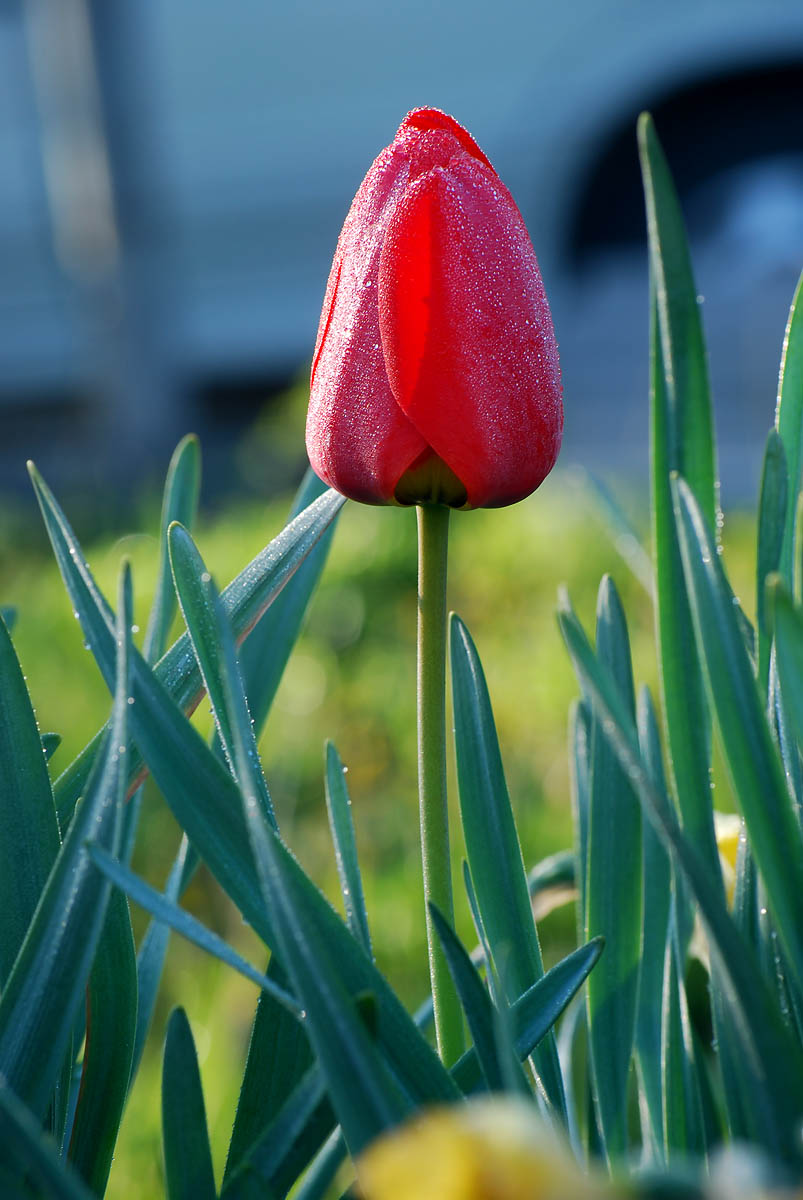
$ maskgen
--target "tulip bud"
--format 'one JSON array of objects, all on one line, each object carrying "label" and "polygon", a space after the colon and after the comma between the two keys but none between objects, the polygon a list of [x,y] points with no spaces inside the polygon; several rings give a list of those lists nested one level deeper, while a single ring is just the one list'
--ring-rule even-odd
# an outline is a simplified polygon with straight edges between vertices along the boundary
[{"label": "tulip bud", "polygon": [[313,360],[306,440],[311,465],[323,480],[349,497],[369,503],[438,503],[467,508],[508,505],[529,495],[552,469],[560,446],[563,420],[559,363],[551,317],[533,248],[516,204],[471,136],[450,117],[432,108],[409,112],[392,142],[373,163],[354,200],[340,236],[327,287]]}]

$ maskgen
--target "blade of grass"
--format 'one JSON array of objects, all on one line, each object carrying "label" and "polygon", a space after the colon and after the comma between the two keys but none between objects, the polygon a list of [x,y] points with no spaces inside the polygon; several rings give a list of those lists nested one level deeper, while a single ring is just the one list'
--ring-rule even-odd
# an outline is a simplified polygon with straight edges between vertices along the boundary
[{"label": "blade of grass", "polygon": [[752,851],[767,893],[768,903],[798,986],[803,985],[803,931],[799,918],[799,898],[803,893],[803,837],[786,788],[781,763],[764,714],[763,706],[735,616],[733,595],[721,564],[714,539],[691,492],[682,478],[673,482],[679,535],[699,652],[703,662],[710,704],[715,713],[729,776],[747,826]]},{"label": "blade of grass", "polygon": [[753,1073],[753,1086],[743,1094],[753,1114],[757,1140],[772,1152],[792,1161],[799,1157],[799,1145],[794,1131],[803,1105],[803,1060],[799,1046],[789,1035],[761,977],[754,954],[737,930],[726,907],[723,892],[715,882],[701,853],[681,830],[669,799],[657,789],[642,763],[635,730],[609,673],[599,664],[566,596],[561,597],[558,622],[577,672],[604,718],[603,731],[610,737],[640,799],[644,811],[672,857],[676,871],[682,874],[696,902],[709,937],[711,952],[722,972],[723,988],[720,993],[733,1016],[733,1029],[739,1040],[742,1064]]},{"label": "blade of grass", "polygon": [[[629,1070],[634,1043],[642,926],[641,810],[623,768],[600,726],[600,719],[593,714],[588,829],[585,937],[604,936],[607,950],[589,980],[586,996],[589,1049],[598,1124],[609,1166],[623,1159],[627,1152],[627,1094]],[[621,603],[612,580],[606,575],[600,586],[597,613],[597,657],[608,668],[631,720],[635,721],[635,705],[628,633]]]},{"label": "blade of grass", "polygon": [[[450,623],[451,665],[460,810],[470,869],[482,920],[497,967],[504,960],[504,978],[512,993],[506,1000],[523,993],[544,974],[539,942],[531,909],[522,855],[509,799],[488,692],[479,658],[465,625],[453,613]],[[549,1100],[557,1112],[565,1116],[565,1099],[554,1037],[550,1035],[535,1056],[535,1066]]]},{"label": "blade of grass", "polygon": [[166,1189],[168,1200],[214,1200],[217,1196],[207,1126],[204,1100],[194,1041],[188,1020],[183,1008],[174,1008],[168,1022],[163,1063],[162,1086],[162,1118]]},{"label": "blade of grass", "polygon": [[351,802],[345,780],[345,770],[335,747],[331,741],[327,741],[325,750],[326,768],[326,800],[329,823],[335,849],[337,867],[348,926],[357,941],[361,943],[367,954],[372,955],[371,943],[351,811]]}]

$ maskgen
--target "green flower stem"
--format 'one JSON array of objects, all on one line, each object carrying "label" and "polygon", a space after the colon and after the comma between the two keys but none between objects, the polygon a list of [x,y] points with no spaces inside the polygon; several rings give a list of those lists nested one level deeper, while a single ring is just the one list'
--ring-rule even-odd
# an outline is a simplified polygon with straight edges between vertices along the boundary
[{"label": "green flower stem", "polygon": [[442,1060],[448,1065],[456,1061],[464,1049],[462,1012],[441,946],[429,914],[429,903],[433,902],[452,925],[453,909],[446,786],[446,740],[445,701],[447,629],[446,618],[446,588],[449,509],[441,505],[419,505],[417,509],[419,566],[418,583],[418,662],[417,685],[418,719],[418,763],[420,822],[427,937],[437,1045]]}]

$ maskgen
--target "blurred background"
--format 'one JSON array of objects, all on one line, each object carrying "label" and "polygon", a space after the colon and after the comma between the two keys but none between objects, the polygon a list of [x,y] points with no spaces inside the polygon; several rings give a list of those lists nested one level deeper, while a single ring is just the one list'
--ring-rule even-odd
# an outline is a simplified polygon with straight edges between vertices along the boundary
[{"label": "blurred background", "polygon": [[[609,481],[641,534],[647,525],[648,284],[634,122],[642,108],[653,111],[686,211],[711,362],[725,506],[725,554],[731,578],[749,614],[753,525],[732,510],[755,498],[766,432],[773,418],[784,326],[803,258],[803,11],[800,0],[590,0],[411,0],[391,6],[363,1],[173,0],[0,0],[0,602],[20,609],[14,636],[42,728],[64,736],[52,769],[62,771],[108,713],[109,697],[85,649],[35,511],[23,463],[34,457],[73,521],[103,590],[110,596],[122,552],[134,560],[138,626],[144,630],[156,572],[160,482],[177,437],[192,429],[201,435],[205,470],[198,545],[222,586],[280,529],[304,466],[303,432],[309,359],[336,237],[361,178],[411,106],[438,105],[466,125],[509,185],[530,228],[555,318],[564,376],[566,432],[559,468],[533,498],[508,510],[455,516],[449,602],[469,624],[484,662],[527,865],[571,842],[566,716],[577,687],[553,620],[557,584],[567,581],[580,617],[592,628],[599,576],[613,570],[630,620],[637,680],[655,683],[652,616],[641,551],[615,501],[576,481],[585,469]],[[346,764],[378,960],[407,1003],[416,1005],[426,986],[415,784],[415,523],[411,513],[347,505],[298,649],[291,658],[260,748],[283,832],[312,876],[334,898],[338,886],[323,811],[322,740],[333,737]],[[187,1006],[200,1054],[216,1163],[222,1165],[255,1001],[254,988],[174,938],[148,1053],[133,1091],[112,1175],[110,1196],[160,1195],[158,1076],[165,1019],[173,1003]],[[180,834],[155,790],[148,788],[135,868],[162,887]],[[185,903],[260,965],[266,954],[203,870]],[[568,904],[540,925],[549,962],[575,942],[575,915]],[[718,808],[732,802],[720,773],[716,777]],[[473,937],[459,889],[458,928]]]},{"label": "blurred background", "polygon": [[565,379],[566,439],[563,458],[603,470],[643,472],[646,433],[647,325],[644,221],[636,158],[635,121],[640,109],[651,109],[676,177],[688,219],[710,346],[725,491],[740,499],[757,478],[760,443],[772,419],[781,333],[803,257],[803,8],[798,0],[576,0],[563,6],[528,0],[412,0],[396,5],[321,0],[285,5],[253,0],[153,0],[0,0],[0,487],[25,488],[24,459],[34,456],[54,483],[87,490],[111,479],[133,485],[156,474],[178,435],[195,428],[205,441],[208,480],[217,487],[261,491],[284,482],[283,466],[230,451],[273,399],[306,371],[336,236],[358,183],[409,107],[440,106],[468,126],[511,189],[530,228],[553,309]]}]

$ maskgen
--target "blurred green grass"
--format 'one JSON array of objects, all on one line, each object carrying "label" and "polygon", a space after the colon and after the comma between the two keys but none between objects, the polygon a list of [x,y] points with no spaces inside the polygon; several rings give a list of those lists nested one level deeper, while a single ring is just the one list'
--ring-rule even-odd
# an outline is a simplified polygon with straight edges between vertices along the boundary
[{"label": "blurred green grass", "polygon": [[[415,757],[415,517],[413,511],[348,505],[342,514],[327,569],[281,686],[260,748],[283,833],[310,874],[337,903],[337,885],[323,799],[323,743],[330,736],[347,766],[373,938],[379,964],[410,1006],[421,1000],[427,983],[420,875]],[[630,623],[636,680],[657,684],[650,598],[618,554],[603,522],[598,498],[581,477],[557,471],[529,501],[505,510],[453,515],[448,599],[471,629],[485,667],[511,794],[527,865],[571,843],[571,828],[566,730],[568,706],[578,691],[553,617],[557,587],[566,582],[581,620],[592,630],[597,587],[605,571],[615,576]],[[217,1171],[222,1170],[256,997],[254,987],[173,937],[151,1038],[124,1120],[108,1193],[112,1197],[162,1194],[159,1081],[165,1021],[174,1003],[185,1005],[197,1040]],[[0,552],[0,602],[19,608],[15,639],[42,730],[56,730],[64,740],[51,765],[58,774],[108,715],[109,698],[83,641],[43,538],[24,535]],[[290,500],[235,503],[225,513],[201,518],[197,544],[220,585],[226,584],[283,525]],[[134,570],[137,622],[144,632],[156,568],[158,514],[154,502],[141,521],[155,532],[99,538],[84,548],[106,596],[113,596],[120,558],[127,554]],[[154,789],[147,790],[135,868],[153,882],[163,885],[180,833]],[[267,955],[209,876],[201,870],[185,899],[188,907],[260,965]],[[736,590],[750,577],[754,534],[750,519],[734,513],[725,524],[726,563]],[[548,962],[574,943],[574,913],[571,904],[545,918],[541,930]],[[470,939],[470,921],[457,884],[458,928]],[[645,520],[646,496],[630,496],[625,505]],[[726,787],[717,776],[718,807],[731,808]],[[455,807],[454,863],[462,857]],[[138,937],[146,925],[141,911],[132,914]],[[203,704],[196,719],[208,728],[210,715]],[[742,594],[744,608],[752,616],[755,598]]]}]

